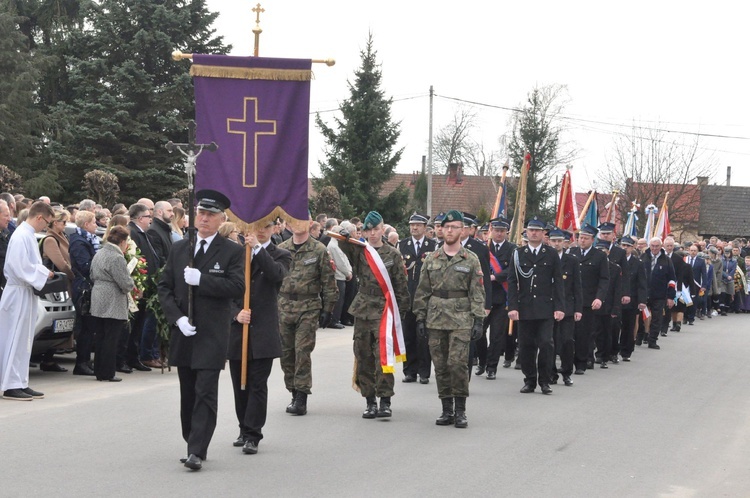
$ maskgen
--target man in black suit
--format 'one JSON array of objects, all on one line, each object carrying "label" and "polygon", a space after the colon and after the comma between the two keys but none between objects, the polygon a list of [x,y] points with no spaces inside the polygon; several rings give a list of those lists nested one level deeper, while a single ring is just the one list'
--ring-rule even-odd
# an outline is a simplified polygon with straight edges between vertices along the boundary
[{"label": "man in black suit", "polygon": [[[556,354],[560,354],[561,362],[561,372],[565,386],[572,386],[573,382],[571,378],[574,368],[575,342],[575,324],[582,318],[582,288],[580,276],[580,264],[576,257],[565,252],[565,239],[570,235],[557,228],[555,228],[548,233],[550,242],[560,258],[565,300],[564,318],[556,322],[554,328],[554,341]],[[553,384],[557,383],[558,376],[555,367],[554,355],[551,370]]]},{"label": "man in black suit", "polygon": [[587,368],[593,368],[593,359],[589,357],[593,352],[595,336],[595,312],[601,308],[606,297],[609,283],[609,269],[607,255],[593,247],[594,238],[598,232],[597,228],[587,223],[581,228],[578,241],[579,245],[578,250],[581,274],[582,292],[582,319],[575,324],[575,374],[584,374]]},{"label": "man in black suit", "polygon": [[[681,326],[686,306],[679,298],[682,292],[683,288],[690,288],[693,279],[692,270],[686,263],[684,259],[684,255],[677,245],[674,238],[670,236],[665,238],[663,244],[664,251],[667,257],[671,260],[674,270],[676,279],[676,293],[675,304],[671,309],[671,313],[665,313],[662,323],[661,336],[666,337],[668,331],[681,332]],[[673,327],[669,330],[670,317]]]},{"label": "man in black suit", "polygon": [[403,367],[404,378],[403,382],[409,383],[415,382],[419,376],[420,383],[428,385],[431,372],[431,357],[427,338],[419,337],[416,331],[416,317],[411,309],[419,281],[422,265],[425,257],[436,249],[436,243],[425,236],[426,226],[428,219],[426,215],[414,212],[409,219],[409,226],[411,237],[403,239],[398,244],[399,251],[403,257],[407,272],[407,283],[410,299],[410,304],[402,323],[406,350],[406,360]]},{"label": "man in black suit", "polygon": [[[187,443],[188,456],[183,463],[192,470],[199,470],[206,457],[208,447],[216,425],[218,400],[218,379],[226,360],[232,316],[231,301],[242,297],[245,289],[244,274],[244,252],[241,246],[218,235],[218,228],[224,220],[223,211],[230,206],[229,198],[218,192],[204,189],[196,194],[198,201],[195,219],[197,230],[193,268],[189,266],[191,248],[189,240],[181,240],[174,244],[158,286],[160,302],[168,323],[172,326],[169,363],[178,369],[181,399],[181,421],[183,437]],[[193,289],[193,319],[191,324],[188,315],[189,287]]]},{"label": "man in black suit", "polygon": [[[659,332],[662,327],[664,316],[668,320],[670,309],[674,308],[676,293],[676,277],[672,261],[666,254],[662,248],[662,240],[658,237],[654,237],[649,242],[649,248],[642,257],[646,273],[648,288],[648,299],[647,304],[650,314],[650,325],[648,329],[648,348],[653,349],[661,349],[657,343]],[[641,344],[645,337],[639,336],[635,344]],[[645,335],[645,327],[643,327]]]},{"label": "man in black suit", "polygon": [[[240,429],[239,436],[233,445],[242,448],[244,454],[255,454],[258,450],[258,444],[263,437],[262,430],[267,417],[268,379],[271,372],[274,359],[281,356],[281,341],[279,331],[278,292],[291,264],[291,252],[277,247],[271,241],[274,223],[270,220],[265,226],[245,235],[245,244],[252,247],[250,309],[243,309],[243,299],[234,299],[232,310],[232,322],[227,355],[233,387],[236,413]],[[243,324],[249,324],[247,352],[247,387],[243,390],[241,385]]]},{"label": "man in black suit", "polygon": [[[693,325],[696,316],[696,312],[701,313],[705,298],[705,293],[708,286],[708,278],[707,267],[704,259],[698,256],[698,249],[697,245],[691,245],[689,249],[689,254],[687,258],[687,264],[690,268],[692,272],[692,281],[690,285],[690,291],[693,302],[693,306],[688,307],[686,317],[688,325]],[[698,318],[703,319],[702,313]]]},{"label": "man in black suit", "polygon": [[[612,349],[613,332],[615,328],[619,333],[619,326],[615,322],[617,318],[621,316],[622,296],[622,271],[619,265],[608,259],[609,282],[606,296],[600,308],[594,312],[596,324],[595,329],[596,363],[600,363],[601,368],[606,369]],[[610,244],[604,240],[599,240],[596,244],[596,249],[601,251],[609,257]],[[593,348],[590,357],[594,354]],[[617,352],[613,355],[617,358]]]},{"label": "man in black suit", "polygon": [[[626,251],[615,243],[615,224],[610,222],[604,222],[599,225],[598,238],[600,242],[607,242],[608,258],[610,262],[614,262],[619,266],[621,273],[620,283],[622,288],[621,303],[617,303],[616,309],[618,314],[612,317],[610,325],[611,335],[611,346],[617,348],[620,331],[622,327],[622,305],[630,303],[630,291],[629,287],[630,281],[628,274],[628,266],[626,262]],[[613,363],[618,363],[618,356],[619,349],[612,349],[612,353],[608,352],[607,353]]]},{"label": "man in black suit", "polygon": [[[620,331],[619,340],[615,340],[613,347],[619,347],[619,352],[624,362],[628,362],[634,350],[636,328],[639,324],[639,315],[646,306],[648,291],[645,268],[642,262],[635,253],[635,240],[626,235],[619,242],[626,252],[627,275],[629,280],[629,286],[630,298],[626,304],[623,298],[622,317],[622,325]],[[613,349],[613,355],[617,355],[617,350]],[[623,278],[626,273],[623,271]]]},{"label": "man in black suit", "polygon": [[517,320],[518,327],[519,357],[524,375],[524,385],[520,393],[534,393],[538,382],[543,394],[551,394],[552,390],[549,384],[552,377],[551,369],[554,361],[553,328],[554,322],[564,319],[564,291],[560,259],[554,249],[542,243],[545,225],[542,221],[535,217],[526,225],[528,244],[515,250],[511,270],[508,277],[509,310],[508,314],[509,320]]},{"label": "man in black suit", "polygon": [[[480,262],[484,276],[491,274],[490,267],[489,250],[484,243],[472,237],[476,230],[477,223],[475,215],[463,211],[464,221],[464,227],[461,232],[461,242],[462,246],[471,251],[476,255]],[[485,309],[491,309],[492,305],[492,283],[489,278],[485,278],[483,282],[485,289]],[[470,345],[469,362],[468,368],[471,369],[471,365],[477,356],[477,341],[471,341]],[[483,356],[478,359],[478,368],[478,375],[484,373],[486,362],[486,349],[484,347]]]},{"label": "man in black suit", "polygon": [[[509,221],[501,217],[490,220],[490,239],[488,243],[491,259],[491,271],[490,278],[492,289],[492,307],[489,315],[485,318],[482,337],[477,341],[478,358],[486,358],[487,380],[495,380],[500,357],[504,354],[504,367],[509,367],[515,355],[515,346],[517,331],[514,330],[512,335],[508,334],[509,323],[507,305],[507,282],[511,264],[512,255],[516,245],[507,240],[507,234],[509,227]],[[489,348],[487,345],[486,330],[489,325]],[[477,366],[477,373],[481,372],[482,364]]]}]

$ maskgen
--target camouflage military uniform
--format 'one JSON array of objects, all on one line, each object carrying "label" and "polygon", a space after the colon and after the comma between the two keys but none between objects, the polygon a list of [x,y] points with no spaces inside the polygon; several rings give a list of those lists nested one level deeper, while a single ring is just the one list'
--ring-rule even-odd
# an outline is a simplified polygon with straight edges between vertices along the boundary
[{"label": "camouflage military uniform", "polygon": [[[358,277],[359,289],[348,311],[355,317],[353,344],[354,354],[357,361],[356,378],[362,396],[366,398],[377,397],[391,397],[394,393],[394,375],[382,372],[380,361],[379,330],[381,317],[385,306],[385,297],[366,260],[363,247],[343,242],[340,246],[352,263],[353,273]],[[389,274],[399,309],[402,315],[409,308],[409,296],[404,261],[397,249],[387,244],[384,244],[376,250]]]},{"label": "camouflage military uniform", "polygon": [[310,237],[299,249],[295,249],[292,237],[278,246],[292,252],[292,262],[289,272],[283,281],[279,294],[280,332],[282,343],[282,355],[280,360],[286,387],[290,392],[299,392],[310,394],[312,384],[311,365],[311,354],[315,346],[316,334],[321,310],[331,312],[338,298],[338,289],[336,285],[330,255],[324,245]]},{"label": "camouflage military uniform", "polygon": [[475,254],[462,247],[456,255],[449,259],[442,247],[425,258],[413,305],[413,309],[418,321],[424,321],[429,334],[429,344],[435,370],[439,398],[468,397],[469,371],[466,367],[468,360],[471,329],[475,319],[484,319],[485,294],[481,265]]}]

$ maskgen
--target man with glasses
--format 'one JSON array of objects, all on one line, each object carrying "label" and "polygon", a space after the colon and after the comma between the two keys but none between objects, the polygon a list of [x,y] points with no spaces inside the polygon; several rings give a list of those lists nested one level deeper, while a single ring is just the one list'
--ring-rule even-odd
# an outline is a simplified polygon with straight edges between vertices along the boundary
[{"label": "man with glasses", "polygon": [[44,394],[29,388],[29,365],[34,328],[37,317],[37,298],[34,294],[34,289],[41,290],[47,281],[55,275],[42,264],[39,247],[34,234],[43,230],[54,220],[55,213],[49,205],[43,202],[36,202],[31,207],[26,221],[18,227],[9,241],[4,272],[7,279],[7,285],[0,301],[0,314],[3,318],[0,322],[0,388],[4,399],[26,401],[43,398]]}]

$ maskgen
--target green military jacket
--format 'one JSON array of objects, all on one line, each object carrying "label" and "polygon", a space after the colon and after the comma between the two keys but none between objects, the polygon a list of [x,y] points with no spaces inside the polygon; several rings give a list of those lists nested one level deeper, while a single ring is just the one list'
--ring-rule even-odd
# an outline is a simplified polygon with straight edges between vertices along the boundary
[{"label": "green military jacket", "polygon": [[299,249],[295,249],[292,237],[277,246],[292,252],[292,261],[289,271],[282,283],[279,293],[279,309],[281,313],[296,313],[313,310],[322,310],[328,312],[332,312],[338,298],[338,288],[335,282],[333,263],[326,247],[318,241],[310,237]]},{"label": "green military jacket", "polygon": [[[349,309],[349,313],[358,318],[369,320],[380,320],[385,306],[385,296],[380,287],[366,260],[364,247],[349,243],[342,243],[338,245],[349,259],[352,265],[353,274],[358,277],[358,291]],[[409,295],[407,285],[406,271],[403,258],[397,249],[385,243],[381,247],[376,248],[390,277],[401,316],[409,309]]]},{"label": "green military jacket", "polygon": [[485,292],[481,265],[476,255],[462,247],[450,260],[441,247],[426,257],[423,265],[419,284],[415,296],[412,310],[418,321],[425,320],[427,328],[449,330],[470,329],[475,318],[484,319]]}]

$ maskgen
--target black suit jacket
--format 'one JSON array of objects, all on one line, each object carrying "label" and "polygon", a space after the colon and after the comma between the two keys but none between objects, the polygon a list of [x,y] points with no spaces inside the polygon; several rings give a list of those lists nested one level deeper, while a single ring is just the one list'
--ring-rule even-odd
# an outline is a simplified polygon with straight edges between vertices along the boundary
[{"label": "black suit jacket", "polygon": [[609,284],[609,274],[608,259],[604,252],[597,249],[592,246],[584,257],[582,250],[579,258],[581,273],[581,277],[584,308],[591,308],[592,303],[596,298],[604,302],[607,297],[607,293]]},{"label": "black suit jacket", "polygon": [[692,270],[693,280],[691,287],[691,295],[698,295],[700,288],[708,289],[708,275],[706,263],[704,259],[696,256],[695,260],[692,264],[688,263]]},{"label": "black suit jacket", "polygon": [[628,274],[627,254],[626,250],[612,243],[610,247],[609,261],[616,263],[620,268],[622,275],[621,283],[622,287],[622,296],[630,295],[630,281]]},{"label": "black suit jacket", "polygon": [[492,305],[492,283],[490,277],[491,273],[489,257],[489,250],[484,243],[472,237],[469,237],[464,246],[468,250],[472,251],[479,259],[483,274],[483,281],[485,289],[485,309],[491,309]]},{"label": "black suit jacket", "polygon": [[159,258],[155,251],[153,246],[146,233],[139,228],[132,220],[128,225],[130,232],[130,236],[147,262],[148,275],[154,275],[160,267],[160,263]]},{"label": "black suit jacket", "polygon": [[[537,255],[535,257],[528,246],[517,248],[514,254],[513,265],[508,277],[509,311],[519,311],[519,320],[527,320],[554,319],[554,311],[564,311],[565,307],[564,298],[564,291],[560,259],[555,250],[547,245],[542,244]],[[528,279],[522,275],[533,271]],[[518,254],[518,265],[516,265],[515,254]]]},{"label": "black suit jacket", "polygon": [[582,288],[580,273],[580,264],[577,258],[571,254],[563,253],[561,260],[561,270],[563,282],[565,302],[564,312],[566,317],[571,316],[575,313],[581,313],[583,305]]},{"label": "black suit jacket", "polygon": [[689,287],[693,279],[692,272],[684,260],[682,255],[675,251],[670,256],[675,273],[676,279],[676,291],[679,293],[685,286]]},{"label": "black suit jacket", "polygon": [[594,315],[619,315],[622,307],[621,300],[623,294],[622,291],[622,273],[619,265],[611,261],[607,261],[609,274],[609,282],[607,291],[607,295],[603,303],[602,307],[594,311]]},{"label": "black suit jacket", "polygon": [[156,254],[159,259],[159,267],[165,266],[172,245],[171,226],[158,218],[153,218],[152,223],[146,233]]},{"label": "black suit jacket", "polygon": [[[502,270],[499,274],[495,274],[495,281],[491,282],[492,290],[492,302],[493,306],[505,306],[507,303],[507,294],[502,284],[507,282],[512,260],[513,251],[515,250],[516,245],[506,240],[502,245],[499,251],[495,251],[495,244],[490,239],[489,244],[490,253],[496,257],[502,268]],[[488,276],[484,278],[491,280]]]},{"label": "black suit jacket", "polygon": [[413,304],[414,296],[416,292],[418,285],[422,267],[426,255],[436,250],[436,245],[434,241],[424,236],[424,238],[418,254],[411,235],[407,238],[399,241],[398,249],[404,259],[404,263],[407,271],[407,286],[410,297],[410,311]]},{"label": "black suit jacket", "polygon": [[[288,274],[292,259],[290,251],[279,248],[272,243],[252,257],[251,268],[251,289],[250,298],[251,322],[249,326],[249,343],[248,354],[249,359],[276,358],[281,356],[281,342],[279,332],[278,293],[283,279]],[[233,300],[231,308],[232,323],[227,354],[227,360],[241,360],[242,354],[242,335],[243,325],[234,319],[243,307],[243,298]]]},{"label": "black suit jacket", "polygon": [[[641,303],[646,304],[648,297],[648,286],[645,267],[642,261],[634,253],[629,260],[626,260],[628,267],[627,277],[629,280],[629,291],[630,303],[623,305],[623,309],[634,309]],[[623,272],[623,278],[625,278],[625,272]],[[626,295],[623,291],[623,296]]]},{"label": "black suit jacket", "polygon": [[184,269],[189,265],[190,245],[188,239],[174,243],[158,285],[159,298],[168,323],[172,325],[171,332],[169,361],[172,366],[200,369],[222,369],[226,358],[231,320],[231,310],[232,300],[243,296],[245,287],[244,276],[244,251],[243,247],[217,234],[197,268],[202,272],[199,286],[193,287],[194,303],[194,324],[198,332],[190,337],[185,337],[176,325],[177,319],[188,315],[188,286],[184,279]]},{"label": "black suit jacket", "polygon": [[652,271],[651,267],[653,262],[651,250],[647,250],[641,258],[643,262],[645,271],[647,277],[648,295],[648,299],[675,299],[676,295],[676,276],[672,261],[664,252],[663,248],[657,256],[657,260]]}]

